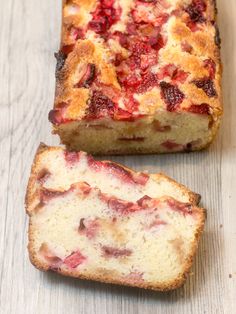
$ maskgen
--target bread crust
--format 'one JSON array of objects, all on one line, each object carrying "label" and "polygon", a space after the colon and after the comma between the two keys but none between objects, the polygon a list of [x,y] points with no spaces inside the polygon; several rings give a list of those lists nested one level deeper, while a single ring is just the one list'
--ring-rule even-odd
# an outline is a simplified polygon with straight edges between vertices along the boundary
[{"label": "bread crust", "polygon": [[[112,275],[104,274],[103,275],[95,273],[89,276],[67,270],[55,269],[55,271],[62,275],[82,279],[97,281],[107,283],[129,286],[160,291],[169,291],[181,287],[185,282],[193,262],[193,258],[196,252],[200,236],[204,228],[205,216],[205,209],[199,207],[200,220],[195,235],[195,239],[193,242],[191,251],[188,258],[185,263],[183,274],[174,280],[163,284],[158,284],[154,285],[146,283],[128,283],[127,281],[120,279],[114,279]],[[44,271],[50,271],[49,266],[45,263],[39,260],[35,251],[34,250],[34,231],[31,220],[31,211],[35,208],[31,207],[34,203],[34,199],[38,197],[35,191],[35,183],[37,179],[37,174],[40,169],[40,161],[41,155],[48,151],[57,150],[63,150],[59,147],[50,147],[42,143],[41,143],[37,150],[32,167],[26,193],[25,201],[26,211],[30,218],[29,223],[28,239],[29,241],[28,247],[30,262],[38,269]],[[200,195],[192,192],[183,185],[178,183],[164,174],[160,173],[158,174],[152,174],[151,177],[156,180],[164,179],[172,183],[185,194],[187,194],[189,199],[189,203],[195,206],[200,202]],[[118,164],[119,166],[132,173],[134,173],[134,171],[122,165]]]}]

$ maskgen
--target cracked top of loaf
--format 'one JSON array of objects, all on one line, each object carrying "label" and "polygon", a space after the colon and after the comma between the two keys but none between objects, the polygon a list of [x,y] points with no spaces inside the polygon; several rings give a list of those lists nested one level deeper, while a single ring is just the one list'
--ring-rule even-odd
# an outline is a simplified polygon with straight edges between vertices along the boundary
[{"label": "cracked top of loaf", "polygon": [[218,29],[216,25],[216,8],[214,0],[77,0],[68,0],[63,3],[62,37],[60,50],[56,55],[57,59],[56,80],[56,95],[54,108],[49,115],[50,121],[55,125],[78,120],[90,121],[100,119],[111,119],[117,121],[135,121],[141,118],[151,119],[162,111],[177,112],[188,112],[213,116],[214,121],[221,113],[221,70],[219,50],[220,42]]}]

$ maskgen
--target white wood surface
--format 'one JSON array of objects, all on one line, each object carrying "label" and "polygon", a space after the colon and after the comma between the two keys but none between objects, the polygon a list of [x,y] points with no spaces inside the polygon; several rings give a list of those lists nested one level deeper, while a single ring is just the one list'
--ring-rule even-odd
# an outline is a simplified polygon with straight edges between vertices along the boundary
[{"label": "white wood surface", "polygon": [[222,55],[224,66],[224,98],[225,112],[223,124],[217,139],[207,152],[173,155],[133,157],[117,157],[112,159],[138,169],[147,169],[154,172],[161,170],[183,183],[202,195],[202,203],[208,210],[208,217],[205,230],[191,276],[184,287],[176,291],[164,294],[89,282],[83,282],[37,271],[29,262],[26,248],[27,244],[27,218],[24,211],[24,195],[33,155],[40,141],[50,144],[58,144],[58,139],[51,135],[47,114],[53,103],[55,62],[53,54],[57,49],[60,36],[61,1],[51,0],[34,1],[30,0],[0,0],[0,172],[1,176],[0,189],[0,314],[17,313],[42,313],[59,314],[63,313],[98,314],[151,314],[162,313],[166,314],[199,313],[236,313],[236,105],[235,101],[236,97],[236,0],[218,0],[219,18],[222,40]]}]

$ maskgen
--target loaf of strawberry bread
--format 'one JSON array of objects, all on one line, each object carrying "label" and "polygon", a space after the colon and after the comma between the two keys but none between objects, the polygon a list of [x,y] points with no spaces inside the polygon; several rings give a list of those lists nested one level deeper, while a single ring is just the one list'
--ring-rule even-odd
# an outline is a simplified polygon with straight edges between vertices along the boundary
[{"label": "loaf of strawberry bread", "polygon": [[221,86],[221,70],[219,50],[220,44],[219,32],[216,23],[216,0],[71,0],[63,2],[62,35],[60,51],[56,55],[57,59],[56,78],[56,94],[54,108],[49,114],[49,119],[53,125],[53,132],[59,134],[62,143],[72,150],[82,150],[96,154],[112,154],[155,153],[200,150],[209,145],[215,136],[222,113]]},{"label": "loaf of strawberry bread", "polygon": [[178,183],[162,174],[151,174],[136,172],[110,161],[96,161],[90,156],[83,152],[69,152],[57,147],[48,147],[42,144],[38,150],[33,164],[26,197],[26,210],[30,217],[29,230],[29,253],[31,261],[38,269],[46,271],[51,270],[67,276],[104,282],[113,283],[163,291],[174,289],[181,286],[185,281],[193,260],[204,224],[205,214],[202,208],[197,207],[200,197]]}]

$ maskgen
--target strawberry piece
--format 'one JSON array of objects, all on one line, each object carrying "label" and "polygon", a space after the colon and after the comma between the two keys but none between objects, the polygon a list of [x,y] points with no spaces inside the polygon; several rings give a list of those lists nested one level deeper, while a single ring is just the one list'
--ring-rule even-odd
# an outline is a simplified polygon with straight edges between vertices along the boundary
[{"label": "strawberry piece", "polygon": [[77,41],[79,39],[83,39],[85,38],[85,34],[83,29],[79,28],[72,27],[70,31],[71,35],[71,36],[73,39],[73,40]]},{"label": "strawberry piece", "polygon": [[104,115],[108,115],[113,116],[116,107],[115,103],[101,92],[95,90],[92,95],[92,96],[89,101],[89,105],[87,110],[86,117],[88,119],[96,119],[106,116]]},{"label": "strawberry piece", "polygon": [[73,152],[65,151],[64,153],[64,157],[66,161],[67,164],[68,162],[68,165],[73,165],[78,162],[79,162],[80,157],[80,153],[78,152]]},{"label": "strawberry piece", "polygon": [[40,204],[42,205],[46,203],[52,199],[60,196],[66,195],[69,191],[70,190],[66,191],[63,191],[51,190],[43,188],[42,190],[41,188],[40,195]]},{"label": "strawberry piece", "polygon": [[173,85],[164,81],[163,80],[160,84],[161,90],[161,95],[167,105],[167,110],[173,112],[171,111],[175,111],[182,102],[184,98],[184,95],[179,89],[176,85]]},{"label": "strawberry piece", "polygon": [[137,87],[136,92],[139,93],[143,93],[152,88],[158,85],[158,79],[157,75],[150,72],[149,72],[145,74],[144,73],[143,79],[140,85]]},{"label": "strawberry piece", "polygon": [[203,103],[199,105],[196,105],[192,104],[189,108],[185,109],[189,112],[199,114],[204,114],[209,115],[210,113],[210,106],[208,104],[204,103]]},{"label": "strawberry piece", "polygon": [[112,257],[117,258],[122,257],[126,257],[131,255],[132,253],[133,252],[129,249],[121,249],[108,246],[102,246],[102,253],[103,257],[111,258]]},{"label": "strawberry piece", "polygon": [[89,63],[87,64],[80,65],[82,66],[80,68],[78,82],[73,86],[79,88],[81,87],[88,88],[93,82],[95,78],[95,76],[96,68],[94,64]]},{"label": "strawberry piece", "polygon": [[137,173],[139,174],[134,173],[132,174],[133,180],[136,184],[145,185],[149,179],[149,175],[145,173]]},{"label": "strawberry piece", "polygon": [[45,260],[51,264],[50,267],[51,268],[56,268],[60,266],[62,262],[61,258],[60,258],[53,253],[50,249],[46,243],[42,243],[42,244],[39,249],[39,253],[43,256]]},{"label": "strawberry piece", "polygon": [[141,207],[149,207],[149,205],[152,200],[152,198],[146,195],[144,196],[137,201],[137,204]]},{"label": "strawberry piece", "polygon": [[78,230],[79,233],[84,235],[89,239],[94,239],[97,234],[99,227],[99,223],[97,219],[92,219],[94,220],[88,219],[83,218],[79,220],[81,221],[80,222]]},{"label": "strawberry piece", "polygon": [[170,206],[172,210],[181,212],[185,215],[188,214],[192,214],[192,205],[188,203],[183,203],[178,201],[174,199],[168,199],[167,202],[169,206]]},{"label": "strawberry piece", "polygon": [[203,79],[193,81],[193,82],[196,86],[204,91],[208,97],[216,97],[217,95],[217,93],[215,89],[214,83],[211,79],[207,78],[205,78]]},{"label": "strawberry piece", "polygon": [[115,163],[109,162],[103,162],[104,168],[116,176],[121,180],[127,183],[134,183],[142,185],[145,185],[149,178],[149,176],[148,175],[144,173],[140,173],[136,174],[137,173],[132,173],[131,171],[127,170],[124,168]]},{"label": "strawberry piece", "polygon": [[110,209],[115,211],[121,214],[127,214],[131,212],[134,212],[141,209],[138,205],[131,202],[124,201],[116,198],[111,198],[113,197],[109,198],[107,202],[108,206]]},{"label": "strawberry piece", "polygon": [[106,33],[112,25],[118,21],[120,17],[121,13],[121,11],[120,7],[116,8],[116,10],[113,6],[114,2],[114,0],[109,1],[103,0],[101,0],[98,5],[94,13],[92,14],[93,16],[92,20],[90,21],[88,25],[90,29],[101,35]]},{"label": "strawberry piece", "polygon": [[167,223],[165,221],[158,219],[154,220],[147,228],[148,230],[154,228],[155,228],[161,225],[167,225]]},{"label": "strawberry piece", "polygon": [[67,107],[68,107],[68,104],[64,102],[60,102],[62,103],[57,104],[56,108],[50,111],[48,117],[49,121],[54,124],[57,125],[58,125],[64,122],[68,122],[67,121],[63,116],[65,112]]},{"label": "strawberry piece", "polygon": [[65,265],[71,268],[75,268],[85,262],[87,258],[84,255],[83,256],[79,250],[75,252],[74,252],[70,255],[65,258],[63,262]]},{"label": "strawberry piece", "polygon": [[124,137],[119,137],[118,140],[121,141],[134,142],[132,141],[137,142],[142,142],[146,139],[143,137],[134,137],[130,138]]},{"label": "strawberry piece", "polygon": [[84,182],[78,182],[80,183],[76,183],[75,186],[78,190],[79,188],[79,191],[82,191],[83,195],[86,196],[90,193],[91,189],[91,187],[88,183]]},{"label": "strawberry piece", "polygon": [[188,73],[184,71],[179,69],[178,67],[173,64],[167,64],[162,68],[158,74],[158,78],[161,79],[162,79],[165,77],[170,77],[172,81],[184,83],[188,76]]},{"label": "strawberry piece", "polygon": [[192,22],[197,23],[202,23],[206,21],[206,20],[203,14],[206,10],[206,5],[205,1],[201,0],[193,0],[191,4],[186,8],[186,11],[189,15]]},{"label": "strawberry piece", "polygon": [[216,66],[215,62],[211,59],[207,59],[202,62],[204,62],[204,66],[209,72],[209,77],[210,79],[214,79],[215,77],[216,70]]},{"label": "strawberry piece", "polygon": [[122,47],[127,48],[128,48],[128,36],[125,34],[119,31],[115,31],[113,34],[113,37],[118,37],[119,42]]},{"label": "strawberry piece", "polygon": [[65,53],[63,54],[67,55],[71,52],[73,51],[75,44],[72,44],[68,45],[63,45],[61,49],[62,53]]},{"label": "strawberry piece", "polygon": [[61,124],[63,121],[62,115],[61,114],[61,110],[57,109],[54,109],[50,111],[48,117],[49,120],[52,124],[57,125]]},{"label": "strawberry piece", "polygon": [[143,275],[143,273],[137,272],[131,272],[131,273],[124,277],[123,281],[124,279],[124,281],[132,284],[133,282],[133,284],[137,283],[141,283],[144,282]]},{"label": "strawberry piece", "polygon": [[177,149],[181,149],[182,147],[182,145],[180,144],[174,143],[176,142],[170,141],[169,140],[164,142],[161,144],[161,145],[169,150]]},{"label": "strawberry piece", "polygon": [[148,42],[152,48],[158,51],[159,50],[164,47],[165,43],[164,39],[162,35],[158,34],[158,35],[154,37],[154,36],[149,38]]}]

